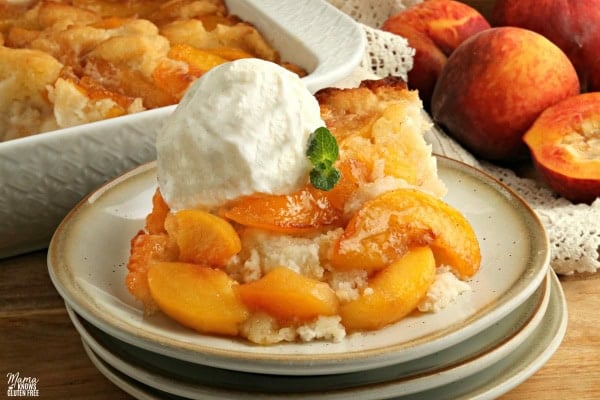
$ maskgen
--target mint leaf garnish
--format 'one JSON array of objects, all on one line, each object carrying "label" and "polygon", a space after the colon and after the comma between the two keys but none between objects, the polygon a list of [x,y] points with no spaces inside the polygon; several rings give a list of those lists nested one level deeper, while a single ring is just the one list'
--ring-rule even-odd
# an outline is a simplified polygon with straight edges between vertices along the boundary
[{"label": "mint leaf garnish", "polygon": [[310,180],[312,185],[316,188],[320,190],[327,191],[331,190],[339,180],[341,176],[340,171],[335,168],[331,168],[324,171],[320,171],[314,168],[310,173]]},{"label": "mint leaf garnish", "polygon": [[339,151],[337,142],[335,138],[328,129],[324,127],[318,128],[310,135],[306,154],[314,167],[310,173],[310,182],[316,189],[327,191],[331,190],[339,180],[341,176],[340,171],[335,168],[334,164],[339,156]]}]

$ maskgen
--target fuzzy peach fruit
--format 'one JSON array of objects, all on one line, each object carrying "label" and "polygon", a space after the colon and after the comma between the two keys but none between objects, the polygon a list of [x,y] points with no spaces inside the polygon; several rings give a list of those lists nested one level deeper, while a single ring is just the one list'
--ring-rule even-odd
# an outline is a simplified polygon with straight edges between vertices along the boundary
[{"label": "fuzzy peach fruit", "polygon": [[598,49],[600,45],[600,0],[588,0],[584,1],[570,0],[497,0],[494,5],[491,16],[492,22],[498,26],[515,26],[529,29],[541,34],[561,48],[570,59],[578,73],[583,91],[600,91],[600,57],[598,57]]},{"label": "fuzzy peach fruit", "polygon": [[415,51],[413,58],[413,65],[407,74],[408,88],[418,91],[419,97],[422,101],[425,108],[429,108],[434,87],[443,67],[447,61],[447,57],[426,34],[408,25],[398,25],[393,28],[393,33],[404,37]]},{"label": "fuzzy peach fruit", "polygon": [[524,140],[529,147],[536,167],[545,181],[555,192],[572,201],[590,203],[600,196],[600,128],[600,92],[594,92],[571,97],[545,110],[524,136]]},{"label": "fuzzy peach fruit", "polygon": [[446,129],[450,135],[478,157],[500,163],[516,162],[527,157],[527,149],[521,137],[544,109],[566,98],[579,93],[579,81],[575,70],[568,58],[559,48],[541,35],[525,29],[513,27],[502,27],[489,29],[473,36],[456,49],[450,57],[439,78],[432,97],[432,114],[435,121]]},{"label": "fuzzy peach fruit", "polygon": [[447,57],[465,40],[474,34],[491,27],[488,21],[475,9],[468,5],[458,1],[450,0],[429,0],[417,4],[391,16],[382,24],[382,29],[399,35],[407,39],[409,45],[415,49],[415,55],[413,61],[413,67],[408,73],[408,84],[410,89],[418,89],[420,97],[428,109],[432,92],[436,81]]}]

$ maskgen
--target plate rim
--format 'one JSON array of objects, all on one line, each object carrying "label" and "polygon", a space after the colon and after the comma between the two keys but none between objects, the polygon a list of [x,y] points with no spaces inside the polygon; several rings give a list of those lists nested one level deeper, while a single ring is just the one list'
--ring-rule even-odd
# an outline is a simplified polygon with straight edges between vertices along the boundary
[{"label": "plate rim", "polygon": [[[62,270],[57,248],[63,246],[63,233],[79,211],[99,197],[124,181],[150,173],[155,167],[155,161],[141,165],[110,181],[85,197],[79,204],[70,211],[54,233],[48,251],[47,261],[50,278],[60,295],[81,316],[109,334],[131,344],[172,357],[212,366],[250,372],[271,373],[286,375],[329,374],[369,369],[409,360],[423,355],[423,346],[427,348],[426,355],[446,348],[474,335],[505,316],[529,297],[539,285],[549,267],[550,256],[548,240],[545,230],[536,213],[520,196],[494,177],[474,167],[459,161],[442,156],[436,156],[440,166],[455,169],[476,177],[481,177],[504,197],[519,204],[520,208],[537,228],[536,233],[533,238],[541,247],[534,256],[536,268],[527,274],[525,283],[519,280],[501,296],[502,300],[484,307],[476,314],[461,322],[464,327],[446,335],[447,328],[439,332],[436,338],[420,345],[418,338],[410,342],[414,345],[407,349],[406,343],[356,352],[294,355],[292,362],[289,355],[257,353],[243,353],[187,343],[175,342],[159,335],[145,333],[121,320],[116,324],[97,312],[101,309],[92,301],[84,298],[80,305],[83,296],[72,291],[63,282],[66,272]],[[357,359],[358,353],[361,363],[344,363],[344,361]],[[400,349],[404,349],[405,353],[400,359],[395,355]],[[496,310],[495,313],[488,313],[489,309]],[[443,346],[439,337],[444,337]],[[230,365],[235,360],[235,366]]]},{"label": "plate rim", "polygon": [[[519,362],[515,368],[511,367],[505,367],[505,373],[494,379],[478,379],[478,386],[467,389],[458,395],[454,394],[452,400],[493,399],[506,393],[525,381],[544,365],[556,351],[562,342],[568,325],[568,313],[566,300],[559,281],[554,272],[550,270],[547,274],[551,284],[550,301],[544,317],[548,319],[552,325],[552,335],[546,335],[546,346],[538,346],[538,351],[524,355],[518,348],[507,356],[517,358]],[[133,389],[140,389],[162,393],[166,393],[158,389],[147,385],[125,374],[103,360],[82,340],[83,348],[99,371],[116,385],[127,391],[104,373],[108,372],[114,374],[121,382],[130,380],[134,384]],[[429,390],[406,395],[400,394],[395,390],[394,382],[382,383],[382,392],[374,395],[380,396],[391,395],[407,400],[415,395],[421,398],[429,398],[428,394]],[[499,364],[494,364],[474,374],[431,390],[444,390],[453,385],[460,385],[464,379],[472,379],[488,372]],[[213,388],[207,387],[211,394],[206,393],[204,398],[211,399],[217,399],[222,398],[224,392]],[[316,394],[322,398],[331,400],[346,398],[353,392],[341,390],[341,397]],[[535,330],[530,339],[536,334],[541,335],[542,328],[541,324]],[[370,389],[366,388],[359,393],[354,394],[363,396]],[[252,393],[244,393],[244,398],[253,398]],[[167,393],[175,398],[180,398],[177,394]],[[551,308],[553,302],[557,303]]]},{"label": "plate rim", "polygon": [[[551,277],[548,272],[546,277],[534,294],[528,299],[534,302],[530,310],[519,316],[520,324],[518,328],[495,339],[492,346],[486,345],[447,363],[426,369],[401,372],[393,380],[397,381],[396,388],[406,395],[418,392],[421,387],[433,388],[445,385],[489,366],[512,352],[537,330],[545,316],[550,299],[552,287]],[[67,305],[67,312],[72,323],[86,345],[101,359],[121,372],[142,383],[161,391],[158,381],[163,379],[160,368],[156,369],[146,359],[129,359],[131,353],[119,351],[120,343],[115,344],[116,348],[107,347],[85,324],[90,325],[104,335],[106,340],[115,339],[79,316]],[[191,394],[196,388],[205,386],[212,387],[212,385],[192,381],[188,378],[174,374],[166,377],[161,386],[177,387],[172,393],[184,397],[193,397],[202,393]],[[337,385],[333,388],[320,387],[306,391],[307,395],[313,396],[319,393],[324,393],[358,389],[365,386],[385,384],[386,380],[379,378],[374,381],[358,383],[343,386]],[[242,392],[247,390],[241,387],[233,387],[232,392]],[[297,392],[284,393],[263,391],[270,394],[289,395]],[[133,373],[126,373],[125,368],[133,367]],[[238,379],[251,379],[254,374],[248,377],[238,376]],[[318,378],[317,376],[297,377],[292,378]],[[538,298],[532,299],[539,290]],[[285,380],[278,385],[286,385]],[[384,368],[394,368],[392,365]],[[255,393],[264,393],[260,390]],[[125,344],[134,348],[136,346]]]}]

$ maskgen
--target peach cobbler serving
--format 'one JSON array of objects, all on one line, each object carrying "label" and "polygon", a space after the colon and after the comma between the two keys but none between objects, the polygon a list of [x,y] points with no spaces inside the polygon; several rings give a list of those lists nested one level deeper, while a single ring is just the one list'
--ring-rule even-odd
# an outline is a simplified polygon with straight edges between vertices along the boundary
[{"label": "peach cobbler serving", "polygon": [[156,139],[158,184],[144,228],[132,239],[126,284],[131,294],[142,303],[147,315],[160,311],[183,325],[206,334],[239,336],[257,344],[270,344],[284,341],[341,340],[349,333],[382,329],[414,312],[438,312],[470,287],[465,281],[477,272],[481,258],[478,241],[466,217],[441,199],[447,190],[437,175],[436,161],[422,136],[428,127],[416,92],[407,90],[405,83],[395,78],[365,81],[356,89],[327,88],[311,96],[298,76],[271,62],[243,59],[218,66],[194,82]]},{"label": "peach cobbler serving", "polygon": [[191,82],[216,65],[239,58],[254,57],[279,63],[301,75],[305,72],[295,65],[282,62],[278,53],[252,25],[229,13],[223,0],[130,0],[126,1],[104,0],[26,0],[0,2],[0,141],[133,113],[177,103]]}]

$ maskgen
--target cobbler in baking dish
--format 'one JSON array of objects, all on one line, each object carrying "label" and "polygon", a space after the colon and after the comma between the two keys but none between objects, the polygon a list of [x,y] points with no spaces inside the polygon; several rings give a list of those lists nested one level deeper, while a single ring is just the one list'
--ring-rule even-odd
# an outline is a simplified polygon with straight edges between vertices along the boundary
[{"label": "cobbler in baking dish", "polygon": [[36,1],[2,2],[0,9],[0,141],[133,113],[177,103],[190,84],[212,67],[235,59],[254,57],[279,63],[302,75],[304,71],[297,66],[282,62],[278,53],[253,26],[230,14],[223,0],[131,0],[126,2],[107,0],[44,0]]}]

